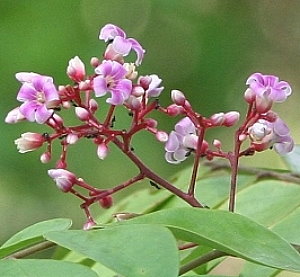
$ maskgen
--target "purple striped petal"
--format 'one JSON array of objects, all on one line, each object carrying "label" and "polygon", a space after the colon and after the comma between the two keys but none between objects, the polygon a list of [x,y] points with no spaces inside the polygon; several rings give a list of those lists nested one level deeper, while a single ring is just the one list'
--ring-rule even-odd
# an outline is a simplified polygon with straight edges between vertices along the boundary
[{"label": "purple striped petal", "polygon": [[53,110],[48,110],[44,105],[40,105],[36,110],[35,115],[35,119],[37,123],[42,124],[46,122],[53,113]]},{"label": "purple striped petal", "polygon": [[104,40],[106,42],[113,39],[117,36],[123,37],[124,38],[126,37],[126,33],[120,28],[112,24],[106,24],[100,31],[99,38],[100,40]]},{"label": "purple striped petal", "polygon": [[107,83],[104,77],[99,76],[95,78],[94,78],[93,82],[93,86],[95,93],[96,97],[100,97],[105,95],[106,94],[108,90],[107,85]]},{"label": "purple striped petal", "polygon": [[37,107],[37,103],[32,101],[27,101],[21,105],[19,110],[22,115],[29,121],[34,122],[35,120],[35,111]]},{"label": "purple striped petal", "polygon": [[112,44],[114,51],[124,56],[127,56],[130,52],[132,47],[132,43],[128,39],[118,36],[116,36]]},{"label": "purple striped petal", "polygon": [[131,38],[129,38],[128,41],[131,42],[132,46],[132,49],[136,52],[137,58],[135,62],[135,63],[137,66],[140,65],[143,59],[145,51],[142,47],[135,39]]},{"label": "purple striped petal", "polygon": [[36,91],[34,87],[32,87],[32,85],[28,83],[24,83],[21,87],[18,93],[17,98],[18,101],[22,101],[23,102],[29,100],[35,100],[36,98]]}]

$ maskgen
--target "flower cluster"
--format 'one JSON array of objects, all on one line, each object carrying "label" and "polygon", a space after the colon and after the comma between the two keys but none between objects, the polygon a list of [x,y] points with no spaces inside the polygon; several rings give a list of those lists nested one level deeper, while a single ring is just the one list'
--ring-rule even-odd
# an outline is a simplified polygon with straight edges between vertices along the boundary
[{"label": "flower cluster", "polygon": [[[52,77],[30,72],[21,72],[16,74],[16,79],[22,84],[16,99],[23,103],[9,112],[5,121],[11,124],[26,120],[46,125],[53,131],[41,134],[28,132],[21,135],[15,142],[20,153],[28,152],[47,146],[40,158],[41,162],[47,163],[53,158],[52,145],[56,140],[60,140],[62,151],[54,169],[49,169],[48,174],[55,182],[58,188],[64,192],[72,193],[83,201],[82,207],[88,218],[85,228],[91,228],[95,223],[89,211],[89,205],[97,202],[106,209],[112,205],[112,194],[145,178],[164,187],[193,206],[204,207],[193,194],[199,160],[201,157],[210,160],[216,157],[228,159],[232,165],[237,165],[237,160],[244,155],[253,154],[273,147],[279,154],[284,154],[292,150],[294,144],[287,126],[271,109],[274,102],[284,102],[291,93],[291,88],[287,82],[281,81],[275,76],[256,73],[250,76],[246,83],[249,87],[244,96],[248,104],[248,112],[246,118],[235,134],[236,139],[234,151],[223,151],[221,142],[216,138],[211,144],[204,138],[208,128],[233,126],[241,119],[238,111],[219,112],[207,117],[195,111],[183,92],[176,90],[171,91],[172,104],[165,108],[159,105],[157,98],[165,88],[161,84],[162,80],[155,74],[139,76],[136,68],[142,63],[145,51],[138,41],[128,37],[122,29],[112,24],[108,24],[101,29],[99,38],[107,43],[103,58],[91,57],[90,64],[95,72],[89,76],[86,72],[86,66],[78,56],[70,59],[66,72],[73,84],[56,86]],[[109,153],[110,143],[118,147],[139,169],[138,175],[110,189],[102,190],[91,186],[68,169],[67,153],[69,148],[81,139],[89,139],[96,147],[96,155],[103,161]],[[194,169],[188,193],[181,191],[149,169],[135,153],[131,142],[134,135],[143,130],[152,133],[157,141],[165,143],[165,158],[168,163],[177,164],[185,160],[189,156],[194,156]],[[183,116],[169,135],[164,131],[157,128],[158,122],[149,116],[153,110],[157,110],[169,116]],[[124,107],[131,117],[131,124],[126,128],[118,129],[114,127],[115,109]],[[78,126],[67,126],[59,110],[63,109],[71,110],[78,120]],[[98,98],[103,98],[106,94],[107,114],[102,120],[97,117],[95,112],[99,109]],[[135,63],[125,62],[126,57],[133,51],[136,55]],[[248,139],[250,146],[246,149],[241,151],[241,144]],[[77,190],[77,185],[88,192],[83,194]]]}]

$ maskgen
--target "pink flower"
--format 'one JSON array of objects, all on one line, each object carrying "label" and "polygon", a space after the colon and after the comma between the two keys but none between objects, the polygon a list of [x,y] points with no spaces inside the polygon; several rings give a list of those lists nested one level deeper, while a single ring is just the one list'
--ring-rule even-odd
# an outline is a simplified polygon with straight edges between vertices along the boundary
[{"label": "pink flower", "polygon": [[[279,78],[275,76],[271,75],[264,75],[260,73],[254,73],[247,79],[246,84],[250,86],[248,87],[254,92],[256,96],[263,97],[267,97],[273,101],[276,102],[282,102],[286,100],[289,95],[291,95],[292,91],[292,90],[288,82],[283,81],[279,81]],[[246,97],[249,98],[251,95],[248,90]]]},{"label": "pink flower", "polygon": [[41,124],[48,120],[53,113],[52,107],[56,105],[59,100],[59,96],[57,91],[53,83],[53,79],[47,76],[43,76],[35,73],[17,73],[15,77],[23,83],[23,84],[17,95],[17,100],[24,103],[21,105],[19,110],[27,120],[31,121],[35,121]]},{"label": "pink flower", "polygon": [[15,140],[15,144],[17,145],[17,149],[18,149],[20,153],[24,153],[32,151],[37,149],[42,146],[45,141],[45,139],[43,135],[36,133],[27,132],[22,134],[21,136],[22,137]]},{"label": "pink flower", "polygon": [[175,125],[175,131],[172,131],[169,135],[168,140],[165,145],[166,154],[165,155],[166,160],[170,163],[177,164],[185,160],[187,157],[191,149],[196,149],[197,145],[198,135],[197,137],[195,127],[190,118],[186,117],[181,120]]},{"label": "pink flower", "polygon": [[164,88],[165,87],[159,87],[162,81],[156,74],[150,74],[152,75],[142,76],[140,77],[138,81],[138,83],[145,91],[147,97],[158,97],[161,93]]},{"label": "pink flower", "polygon": [[5,121],[6,123],[13,124],[17,123],[26,119],[21,112],[20,113],[19,107],[17,107],[15,108],[8,113],[5,119]]},{"label": "pink flower", "polygon": [[70,60],[67,69],[67,74],[69,77],[71,79],[76,82],[79,82],[84,80],[85,76],[85,66],[81,60],[78,56],[76,56]]},{"label": "pink flower", "polygon": [[104,40],[106,42],[111,42],[112,47],[108,47],[106,54],[105,52],[105,57],[106,59],[108,54],[111,57],[115,55],[127,56],[130,52],[131,50],[135,51],[137,55],[136,64],[136,65],[140,65],[142,61],[145,51],[139,43],[135,39],[131,38],[126,38],[126,33],[120,28],[112,24],[107,24],[101,29],[99,37],[100,40]]},{"label": "pink flower", "polygon": [[111,93],[112,97],[107,99],[107,103],[114,105],[123,105],[124,101],[128,99],[131,93],[132,87],[132,82],[124,77],[127,72],[125,68],[119,63],[115,61],[105,61],[94,70],[99,76],[95,77],[93,81],[93,85],[96,97],[104,96],[107,92]]},{"label": "pink flower", "polygon": [[283,120],[278,117],[274,122],[270,122],[263,119],[261,119],[250,127],[249,127],[248,131],[254,147],[256,151],[262,151],[267,149],[274,146],[275,151],[280,154],[285,154],[292,151],[294,145],[294,141],[290,135],[290,131],[288,127]]},{"label": "pink flower", "polygon": [[64,192],[68,192],[76,182],[77,180],[75,175],[71,172],[67,170],[63,169],[50,169],[52,170],[48,170],[48,175],[55,181],[58,188]]}]

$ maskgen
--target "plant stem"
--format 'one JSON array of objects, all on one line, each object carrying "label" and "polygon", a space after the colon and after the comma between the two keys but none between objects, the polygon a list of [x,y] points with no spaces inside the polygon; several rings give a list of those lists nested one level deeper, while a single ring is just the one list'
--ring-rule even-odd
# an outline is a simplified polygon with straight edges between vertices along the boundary
[{"label": "plant stem", "polygon": [[125,146],[119,139],[115,138],[114,139],[113,141],[117,147],[137,166],[142,174],[149,179],[165,188],[185,201],[194,207],[199,207],[203,208],[204,207],[193,195],[189,195],[176,187],[158,175],[148,167],[131,151],[127,151],[126,149],[130,147],[125,147]]},{"label": "plant stem", "polygon": [[212,250],[214,251],[209,252],[202,256],[193,260],[187,264],[181,267],[179,272],[179,276],[183,275],[183,274],[208,262],[217,258],[219,258],[227,255],[226,253],[216,250]]},{"label": "plant stem", "polygon": [[204,138],[205,129],[202,127],[200,127],[200,131],[198,139],[197,144],[196,154],[195,154],[193,170],[191,179],[190,184],[188,190],[188,195],[194,195],[195,189],[196,178],[197,176],[199,165],[201,150]]},{"label": "plant stem", "polygon": [[30,255],[35,253],[52,247],[56,245],[54,242],[49,241],[45,241],[40,243],[22,250],[16,252],[4,258],[5,259],[18,259],[23,258]]}]

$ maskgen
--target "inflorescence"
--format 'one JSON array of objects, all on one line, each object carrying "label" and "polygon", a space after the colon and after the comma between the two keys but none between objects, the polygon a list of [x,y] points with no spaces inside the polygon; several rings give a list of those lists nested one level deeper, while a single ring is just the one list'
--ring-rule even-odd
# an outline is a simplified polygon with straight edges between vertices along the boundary
[{"label": "inflorescence", "polygon": [[[289,153],[293,148],[294,143],[289,130],[284,122],[272,109],[273,103],[285,101],[292,91],[290,86],[287,82],[279,80],[276,76],[253,73],[246,82],[248,86],[244,95],[248,108],[245,118],[235,133],[233,151],[223,151],[221,141],[216,139],[211,143],[205,140],[206,129],[222,126],[231,127],[239,121],[240,115],[237,111],[221,112],[205,117],[194,110],[191,104],[186,98],[183,92],[176,90],[171,91],[172,104],[167,107],[160,106],[157,99],[164,89],[161,85],[162,80],[155,74],[140,76],[136,70],[143,60],[145,51],[139,42],[132,38],[128,38],[123,29],[108,23],[100,32],[99,39],[105,41],[107,46],[102,59],[91,57],[90,64],[94,69],[94,75],[86,75],[85,65],[77,55],[70,60],[66,72],[73,84],[56,86],[52,77],[30,72],[21,72],[16,74],[16,79],[22,84],[16,98],[22,104],[9,112],[5,119],[6,123],[15,123],[26,120],[49,126],[52,131],[43,134],[28,132],[21,135],[15,142],[20,153],[25,153],[46,146],[44,152],[40,157],[41,163],[48,163],[52,158],[52,143],[59,139],[62,150],[55,169],[48,170],[48,175],[53,179],[60,190],[71,193],[83,200],[82,206],[87,216],[87,221],[83,228],[88,229],[96,224],[89,210],[91,204],[98,203],[105,208],[112,206],[112,194],[146,178],[168,190],[193,206],[205,207],[193,196],[200,158],[211,160],[216,156],[229,160],[232,169],[229,211],[233,211],[234,207],[238,161],[241,156],[248,156],[272,148],[280,154]],[[91,186],[68,169],[67,154],[69,147],[84,138],[89,138],[96,146],[98,158],[104,160],[109,153],[110,144],[114,144],[139,168],[139,174],[121,184],[109,189],[101,189]],[[180,190],[148,168],[133,151],[132,137],[141,131],[147,131],[154,135],[157,140],[165,144],[165,158],[168,163],[177,164],[192,156],[194,157],[194,166],[187,192]],[[158,122],[149,116],[153,110],[157,110],[169,116],[178,116],[182,117],[170,134],[157,128]],[[129,127],[120,129],[115,128],[113,123],[115,110],[124,107],[133,116]],[[67,126],[60,114],[61,109],[71,111],[78,120],[78,126]],[[107,95],[107,115],[102,119],[97,118],[98,103],[97,99]],[[136,55],[135,63],[125,62],[125,58],[133,51]],[[88,191],[85,195],[76,190],[76,185]],[[241,145],[246,142],[247,146],[241,151]]]}]

